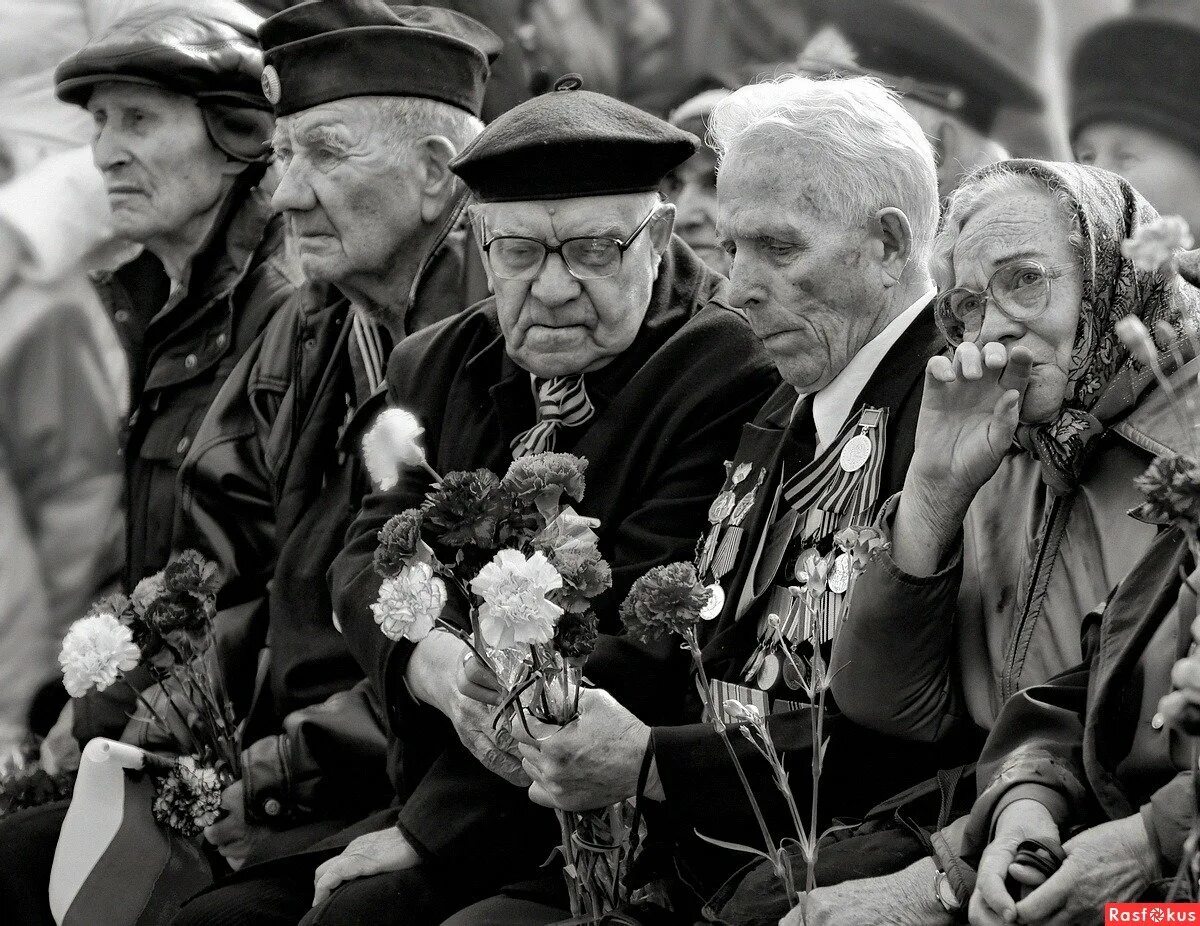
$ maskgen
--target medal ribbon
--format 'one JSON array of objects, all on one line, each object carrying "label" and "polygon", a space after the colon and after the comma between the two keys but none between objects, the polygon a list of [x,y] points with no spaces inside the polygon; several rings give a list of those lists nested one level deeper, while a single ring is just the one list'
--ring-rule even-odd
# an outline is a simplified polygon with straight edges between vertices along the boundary
[{"label": "medal ribbon", "polygon": [[[836,514],[861,514],[875,503],[880,488],[883,459],[885,455],[887,410],[864,407],[857,417],[849,419],[836,438],[825,451],[787,480],[782,487],[782,496],[785,502],[803,517],[818,500],[823,511]],[[842,453],[859,430],[870,442],[870,451],[864,466],[848,472],[841,464]]]}]

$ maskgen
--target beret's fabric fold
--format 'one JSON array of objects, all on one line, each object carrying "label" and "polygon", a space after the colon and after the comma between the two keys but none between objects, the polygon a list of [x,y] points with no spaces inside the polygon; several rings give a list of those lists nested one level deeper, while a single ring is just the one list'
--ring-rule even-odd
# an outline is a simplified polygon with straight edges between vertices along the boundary
[{"label": "beret's fabric fold", "polygon": [[402,96],[435,99],[479,116],[491,63],[503,46],[497,34],[470,17],[447,9],[390,4],[379,0],[308,0],[268,18],[258,30],[267,65],[263,86],[278,115],[287,115],[339,99],[358,96]]},{"label": "beret's fabric fold", "polygon": [[695,136],[630,105],[600,93],[584,90],[578,78],[572,75],[559,80],[555,90],[524,102],[498,118],[450,164],[480,201],[528,201],[655,191],[665,174],[694,154],[699,142]]}]

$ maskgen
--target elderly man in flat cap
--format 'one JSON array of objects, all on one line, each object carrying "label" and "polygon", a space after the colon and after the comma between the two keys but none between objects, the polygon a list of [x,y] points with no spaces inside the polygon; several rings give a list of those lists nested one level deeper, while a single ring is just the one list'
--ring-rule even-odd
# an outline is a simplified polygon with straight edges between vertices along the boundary
[{"label": "elderly man in flat cap", "polygon": [[[689,555],[744,422],[778,381],[744,317],[724,302],[725,283],[672,234],[673,210],[656,192],[663,175],[695,150],[692,135],[566,78],[555,91],[527,102],[498,118],[452,166],[479,200],[472,216],[496,295],[466,313],[408,337],[394,352],[388,369],[389,401],[421,419],[430,464],[441,472],[482,467],[502,472],[518,457],[549,448],[587,458],[588,492],[580,513],[600,519],[600,548],[613,569],[613,591],[599,601],[601,640],[585,671],[648,719],[670,717],[684,680],[676,647],[642,648],[621,637],[616,606],[635,577],[654,564]],[[466,647],[451,634],[436,631],[418,644],[394,643],[381,633],[369,610],[381,584],[371,565],[379,528],[388,517],[418,503],[430,483],[418,473],[407,472],[393,490],[370,493],[331,574],[334,603],[348,643],[386,702],[389,727],[403,759],[399,807],[362,825],[365,834],[316,871],[316,906],[305,923],[433,923],[512,880],[534,876],[559,837],[554,814],[529,804],[519,763],[491,741],[490,708],[460,696],[454,683]],[[306,898],[314,897],[311,866]]]}]

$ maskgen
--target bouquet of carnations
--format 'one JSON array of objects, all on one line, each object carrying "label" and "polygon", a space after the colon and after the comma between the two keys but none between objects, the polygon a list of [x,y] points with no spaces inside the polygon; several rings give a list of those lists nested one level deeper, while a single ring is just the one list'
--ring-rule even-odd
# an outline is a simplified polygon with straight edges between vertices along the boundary
[{"label": "bouquet of carnations", "polygon": [[[587,461],[566,453],[545,452],[516,459],[502,478],[487,469],[439,474],[431,468],[418,442],[422,429],[410,412],[389,408],[364,439],[364,459],[375,481],[385,490],[394,486],[400,466],[423,467],[433,481],[421,504],[391,517],[379,532],[374,566],[383,581],[372,609],[376,623],[388,638],[418,642],[437,627],[463,639],[479,661],[493,671],[507,695],[494,716],[495,741],[501,749],[513,752],[512,725],[530,714],[546,724],[565,725],[577,718],[583,665],[596,644],[598,620],[591,601],[612,587],[612,574],[598,547],[597,520],[579,515],[569,502],[583,502]],[[622,874],[629,843],[629,808],[620,805],[589,812],[559,812],[565,875],[574,915],[592,918],[608,913],[622,902]],[[451,597],[466,615],[459,624],[449,617]]]},{"label": "bouquet of carnations", "polygon": [[[95,602],[86,615],[69,628],[59,656],[64,685],[71,697],[81,697],[93,690],[102,691],[119,682],[131,688],[140,706],[132,721],[155,725],[176,737],[183,755],[150,763],[146,766],[155,779],[154,817],[183,836],[195,836],[218,819],[222,790],[240,774],[234,713],[210,664],[216,606],[216,566],[194,551],[185,551],[160,572],[141,581],[130,596],[112,595]],[[129,674],[141,666],[140,679]]]}]

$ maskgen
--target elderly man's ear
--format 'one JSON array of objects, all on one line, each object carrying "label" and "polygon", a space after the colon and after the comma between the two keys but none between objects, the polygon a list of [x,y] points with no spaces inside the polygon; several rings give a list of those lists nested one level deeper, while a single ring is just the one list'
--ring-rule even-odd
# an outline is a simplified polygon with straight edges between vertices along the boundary
[{"label": "elderly man's ear", "polygon": [[414,146],[414,153],[420,168],[419,180],[421,197],[421,219],[430,224],[439,219],[446,205],[454,194],[456,186],[456,178],[449,168],[449,163],[458,153],[450,141],[443,136],[432,135],[419,139]]},{"label": "elderly man's ear", "polygon": [[879,264],[885,289],[899,284],[912,254],[913,237],[909,220],[902,210],[894,207],[888,207],[877,211],[870,221],[868,230],[872,252]]}]

